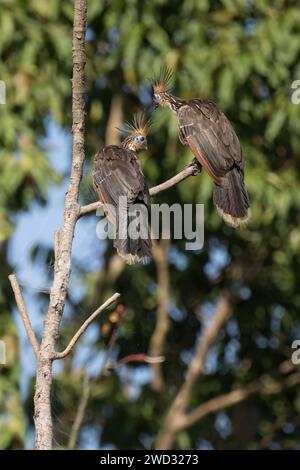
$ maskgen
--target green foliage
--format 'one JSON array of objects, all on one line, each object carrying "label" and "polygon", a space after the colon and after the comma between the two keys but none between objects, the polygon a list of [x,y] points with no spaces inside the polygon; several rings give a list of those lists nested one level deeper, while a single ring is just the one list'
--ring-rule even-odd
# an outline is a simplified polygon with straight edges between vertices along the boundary
[{"label": "green foliage", "polygon": [[[8,283],[4,282],[1,289],[0,302],[1,319],[0,328],[0,339],[5,343],[5,364],[0,364],[0,449],[21,448],[23,447],[25,431],[25,416],[19,391],[19,387],[20,371],[18,361],[18,339],[15,326],[13,322],[7,306],[3,294],[8,292]],[[1,275],[7,274],[3,265],[1,266]]]},{"label": "green foliage", "polygon": [[59,179],[49,164],[40,140],[45,134],[45,119],[50,115],[64,125],[65,109],[70,109],[70,90],[71,50],[70,34],[72,16],[64,16],[64,7],[60,13],[65,19],[65,25],[58,22],[58,2],[48,2],[41,6],[42,2],[34,1],[24,2],[17,0],[1,2],[0,27],[0,78],[6,84],[6,104],[0,104],[0,255],[1,259],[0,270],[1,279],[0,296],[0,338],[7,345],[8,359],[6,366],[0,366],[0,448],[19,448],[24,446],[24,437],[25,419],[19,389],[19,379],[18,346],[15,326],[13,321],[10,288],[7,281],[3,282],[11,270],[8,266],[6,258],[7,240],[13,232],[14,225],[12,215],[18,211],[26,209],[34,199],[42,202],[46,200],[47,188],[50,183],[58,183]]}]

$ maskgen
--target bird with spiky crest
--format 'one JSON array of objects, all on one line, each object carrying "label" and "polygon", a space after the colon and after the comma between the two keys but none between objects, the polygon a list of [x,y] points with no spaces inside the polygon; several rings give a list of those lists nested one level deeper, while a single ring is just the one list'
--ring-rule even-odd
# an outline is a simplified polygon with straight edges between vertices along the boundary
[{"label": "bird with spiky crest", "polygon": [[158,79],[151,81],[154,107],[168,107],[177,115],[179,127],[179,139],[183,145],[188,145],[198,161],[214,181],[213,201],[219,213],[226,223],[234,227],[238,227],[246,223],[250,216],[250,201],[244,183],[244,161],[239,140],[232,126],[226,116],[212,101],[198,99],[184,100],[172,95],[173,72],[166,67],[162,67]]},{"label": "bird with spiky crest", "polygon": [[[119,255],[129,264],[144,262],[151,257],[151,242],[148,229],[148,210],[150,202],[149,191],[136,152],[147,148],[147,135],[151,121],[147,119],[145,112],[138,112],[131,123],[127,123],[119,130],[126,135],[120,146],[112,145],[100,149],[94,157],[92,173],[94,187],[104,207],[105,213],[108,219],[116,228],[116,236],[114,240],[114,245]],[[129,228],[133,223],[138,210],[140,229],[138,236],[130,236]]]},{"label": "bird with spiky crest", "polygon": [[134,114],[132,122],[127,122],[118,130],[127,137],[122,141],[121,146],[130,150],[137,151],[144,149],[147,149],[147,135],[149,131],[151,124],[151,118],[148,118],[145,111],[140,111]]}]

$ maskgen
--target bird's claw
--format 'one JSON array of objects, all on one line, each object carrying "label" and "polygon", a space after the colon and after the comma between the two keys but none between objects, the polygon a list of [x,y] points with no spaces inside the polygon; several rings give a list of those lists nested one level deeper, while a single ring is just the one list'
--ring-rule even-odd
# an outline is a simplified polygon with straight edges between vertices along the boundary
[{"label": "bird's claw", "polygon": [[202,166],[196,157],[186,166],[189,167],[193,167],[194,169],[193,175],[197,175],[198,173],[202,171]]}]

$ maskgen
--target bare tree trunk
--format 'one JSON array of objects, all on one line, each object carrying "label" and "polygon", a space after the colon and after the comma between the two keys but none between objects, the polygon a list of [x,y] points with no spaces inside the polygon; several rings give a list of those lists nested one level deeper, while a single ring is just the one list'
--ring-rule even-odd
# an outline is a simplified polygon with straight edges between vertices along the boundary
[{"label": "bare tree trunk", "polygon": [[50,295],[50,301],[45,323],[37,364],[37,371],[34,403],[35,411],[34,416],[36,433],[35,442],[36,449],[52,449],[52,427],[51,404],[50,398],[52,382],[52,365],[55,346],[65,302],[71,269],[71,254],[74,231],[79,211],[78,198],[79,185],[82,175],[82,170],[84,159],[84,143],[85,115],[84,92],[85,40],[87,5],[86,0],[75,0],[74,7],[73,42],[72,44],[73,58],[72,101],[73,124],[72,129],[73,137],[71,181],[66,195],[62,225],[59,235],[59,240],[54,271],[54,279]]}]

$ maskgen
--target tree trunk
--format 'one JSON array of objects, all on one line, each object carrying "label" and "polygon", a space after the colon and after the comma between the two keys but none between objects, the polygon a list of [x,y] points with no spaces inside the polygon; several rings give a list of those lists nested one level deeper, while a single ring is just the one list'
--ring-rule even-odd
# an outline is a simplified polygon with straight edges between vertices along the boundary
[{"label": "tree trunk", "polygon": [[52,449],[52,441],[51,391],[52,381],[52,366],[55,343],[58,337],[60,324],[65,303],[71,268],[71,255],[74,232],[79,212],[78,197],[79,185],[81,180],[84,157],[85,104],[84,99],[85,88],[84,83],[86,16],[87,12],[87,0],[74,0],[74,16],[72,49],[73,53],[72,102],[73,123],[72,130],[73,135],[72,162],[70,185],[66,194],[62,226],[60,231],[54,270],[54,279],[50,295],[50,301],[46,318],[37,364],[37,372],[34,402],[35,411],[34,416],[36,433],[35,440],[35,448],[41,450]]}]

